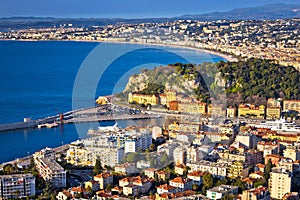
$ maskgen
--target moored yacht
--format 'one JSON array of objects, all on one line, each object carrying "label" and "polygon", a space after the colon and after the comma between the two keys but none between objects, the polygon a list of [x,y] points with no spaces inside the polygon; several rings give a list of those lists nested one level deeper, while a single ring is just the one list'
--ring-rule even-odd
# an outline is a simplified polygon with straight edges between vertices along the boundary
[{"label": "moored yacht", "polygon": [[281,119],[273,121],[268,121],[262,122],[259,124],[254,124],[255,127],[260,128],[268,128],[275,131],[290,132],[300,132],[300,126],[293,122],[289,122],[282,118]]},{"label": "moored yacht", "polygon": [[108,126],[100,127],[100,125],[97,129],[93,129],[91,127],[88,131],[88,134],[102,133],[105,132],[117,132],[119,130],[118,123],[116,123],[112,126]]}]

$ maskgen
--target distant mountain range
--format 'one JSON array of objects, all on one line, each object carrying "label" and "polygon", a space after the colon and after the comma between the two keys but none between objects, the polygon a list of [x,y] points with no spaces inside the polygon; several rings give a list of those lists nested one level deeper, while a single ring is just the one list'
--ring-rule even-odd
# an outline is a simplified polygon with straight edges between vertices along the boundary
[{"label": "distant mountain range", "polygon": [[277,4],[270,4],[262,6],[256,7],[240,8],[225,12],[215,12],[203,14],[185,15],[177,17],[175,18],[182,19],[188,19],[208,21],[218,20],[222,19],[231,20],[263,20],[268,19],[270,20],[279,19],[300,18],[300,5],[295,5],[279,3]]},{"label": "distant mountain range", "polygon": [[180,16],[169,18],[156,18],[134,19],[110,18],[55,18],[49,17],[45,18],[35,17],[16,17],[0,18],[0,31],[7,30],[29,28],[43,28],[48,27],[59,26],[62,24],[71,24],[75,27],[105,26],[103,25],[122,23],[134,23],[161,22],[174,21],[180,19],[186,19],[206,21],[211,21],[223,19],[232,20],[261,20],[268,19],[270,20],[279,19],[300,18],[300,5],[296,5],[286,4],[278,3],[280,4],[271,4],[258,7],[252,7],[235,9],[230,11],[224,12],[217,12],[202,14],[193,14]]}]

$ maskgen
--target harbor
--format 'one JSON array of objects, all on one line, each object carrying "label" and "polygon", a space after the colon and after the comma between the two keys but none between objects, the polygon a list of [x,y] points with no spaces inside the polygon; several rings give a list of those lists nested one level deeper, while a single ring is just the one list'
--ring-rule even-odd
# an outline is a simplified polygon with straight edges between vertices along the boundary
[{"label": "harbor", "polygon": [[[24,118],[24,121],[15,123],[7,124],[0,125],[0,132],[6,132],[18,130],[23,129],[36,128],[52,128],[56,127],[60,124],[84,123],[91,122],[113,121],[120,120],[126,120],[147,119],[160,118],[161,115],[153,113],[145,113],[147,112],[135,114],[130,113],[127,108],[122,108],[118,107],[117,109],[115,105],[111,105],[99,106],[90,108],[86,108],[82,109],[59,114],[52,116],[35,120],[32,120],[28,118]],[[113,108],[116,109],[115,111],[111,110]]]}]

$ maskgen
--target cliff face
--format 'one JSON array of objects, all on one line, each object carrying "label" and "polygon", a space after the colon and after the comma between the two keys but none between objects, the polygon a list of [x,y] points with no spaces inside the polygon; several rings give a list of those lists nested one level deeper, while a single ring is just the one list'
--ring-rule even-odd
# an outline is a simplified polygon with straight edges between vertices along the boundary
[{"label": "cliff face", "polygon": [[182,75],[176,72],[175,68],[170,66],[164,67],[159,67],[152,70],[144,70],[139,74],[132,75],[129,80],[124,91],[123,92],[127,94],[130,92],[141,92],[146,90],[149,91],[149,85],[159,85],[164,87],[164,90],[172,90],[179,94],[181,94],[192,97],[195,97],[194,89],[199,88],[199,83],[197,79],[193,74],[187,75],[189,74]]},{"label": "cliff face", "polygon": [[138,92],[144,90],[146,88],[149,77],[146,74],[142,73],[140,74],[138,74],[130,76],[129,80],[125,88],[124,93],[134,92]]}]

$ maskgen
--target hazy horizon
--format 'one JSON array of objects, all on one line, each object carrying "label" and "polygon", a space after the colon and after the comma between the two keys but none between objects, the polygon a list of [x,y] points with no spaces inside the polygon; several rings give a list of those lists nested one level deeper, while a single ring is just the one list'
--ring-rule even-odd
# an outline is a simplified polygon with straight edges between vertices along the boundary
[{"label": "hazy horizon", "polygon": [[124,18],[128,19],[137,18],[147,18],[174,17],[189,14],[201,14],[213,12],[226,12],[238,8],[262,6],[262,5],[278,3],[293,4],[300,4],[298,0],[249,0],[242,1],[234,0],[214,0],[209,2],[202,0],[173,1],[169,0],[162,1],[160,0],[135,0],[127,1],[117,0],[113,1],[101,0],[103,1],[95,0],[90,0],[86,2],[78,0],[67,0],[63,1],[55,0],[44,2],[45,1],[33,0],[24,1],[18,0],[10,0],[12,1],[4,0],[0,8],[0,17],[43,17],[66,18]]}]

